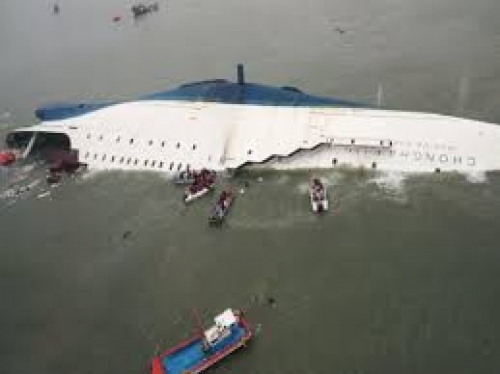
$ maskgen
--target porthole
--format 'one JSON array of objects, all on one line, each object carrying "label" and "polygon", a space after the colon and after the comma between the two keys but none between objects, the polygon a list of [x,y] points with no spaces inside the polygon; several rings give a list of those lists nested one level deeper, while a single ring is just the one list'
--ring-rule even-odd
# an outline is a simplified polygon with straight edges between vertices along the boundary
[{"label": "porthole", "polygon": [[153,140],[150,140],[148,144],[151,146],[153,145]]},{"label": "porthole", "polygon": [[147,166],[148,164],[148,160],[145,160],[144,162],[144,166]]},{"label": "porthole", "polygon": [[128,166],[131,162],[132,161],[131,158],[128,158],[127,160],[127,164]]},{"label": "porthole", "polygon": [[247,152],[248,155],[251,155],[252,154],[252,150],[249,149]]},{"label": "porthole", "polygon": [[337,165],[338,161],[337,158],[333,158],[332,160],[332,164],[335,165]]},{"label": "porthole", "polygon": [[134,165],[137,165],[139,161],[140,160],[136,159],[134,161]]},{"label": "porthole", "polygon": [[163,162],[159,162],[158,168],[159,166],[159,168],[163,168],[163,164],[165,164]]},{"label": "porthole", "polygon": [[180,143],[177,143],[176,148],[180,148]]},{"label": "porthole", "polygon": [[165,141],[162,141],[161,144],[162,147],[166,146],[165,145]]},{"label": "porthole", "polygon": [[180,171],[182,167],[182,165],[183,164],[179,163],[177,169],[177,171]]},{"label": "porthole", "polygon": [[129,144],[132,145],[134,141],[134,140],[132,137],[129,141]]},{"label": "porthole", "polygon": [[116,161],[115,160],[115,156],[112,156],[111,161],[112,162]]},{"label": "porthole", "polygon": [[103,139],[103,135],[100,135],[99,138],[100,141],[104,140]]},{"label": "porthole", "polygon": [[354,145],[355,143],[355,139],[351,139],[351,144]]},{"label": "porthole", "polygon": [[91,133],[87,134],[87,139],[91,139],[91,134],[89,134]]},{"label": "porthole", "polygon": [[193,150],[196,150],[196,144],[193,144],[192,147]]},{"label": "porthole", "polygon": [[116,139],[117,144],[119,141],[120,143],[121,138],[119,135]]},{"label": "porthole", "polygon": [[156,163],[156,162],[154,159],[151,163],[151,167],[154,167]]},{"label": "porthole", "polygon": [[94,154],[94,157],[93,157],[95,161],[97,158],[97,154]]},{"label": "porthole", "polygon": [[123,163],[125,159],[123,156],[121,157],[119,162],[122,163]]},{"label": "porthole", "polygon": [[371,169],[376,169],[377,165],[377,163],[376,162],[372,162],[371,167],[373,168]]},{"label": "porthole", "polygon": [[436,168],[435,171],[435,173],[440,173],[441,172],[440,168]]},{"label": "porthole", "polygon": [[86,158],[90,157],[89,156],[89,152],[86,152],[85,157]]},{"label": "porthole", "polygon": [[169,168],[169,170],[172,170],[174,166],[174,164],[175,163],[171,162]]},{"label": "porthole", "polygon": [[102,157],[102,161],[105,161],[106,157],[105,153]]}]

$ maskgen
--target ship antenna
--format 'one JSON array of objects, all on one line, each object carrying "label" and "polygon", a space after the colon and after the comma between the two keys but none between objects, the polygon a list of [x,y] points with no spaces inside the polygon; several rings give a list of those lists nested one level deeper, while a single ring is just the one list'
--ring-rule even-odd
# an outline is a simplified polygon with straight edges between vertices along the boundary
[{"label": "ship antenna", "polygon": [[377,91],[377,107],[380,108],[382,107],[384,99],[384,95],[383,86],[381,83],[379,83]]},{"label": "ship antenna", "polygon": [[244,69],[244,65],[240,63],[238,64],[237,65],[237,81],[238,85],[245,85]]},{"label": "ship antenna", "polygon": [[196,328],[201,338],[202,337],[204,336],[204,332],[201,321],[198,311],[194,308],[192,311],[194,321],[195,321]]}]

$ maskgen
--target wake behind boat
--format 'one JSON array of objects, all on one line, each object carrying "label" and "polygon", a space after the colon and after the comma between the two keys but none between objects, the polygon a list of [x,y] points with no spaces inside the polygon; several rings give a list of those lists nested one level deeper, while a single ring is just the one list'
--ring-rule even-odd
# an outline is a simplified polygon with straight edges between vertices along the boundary
[{"label": "wake behind boat", "polygon": [[244,346],[251,339],[252,335],[251,329],[249,324],[240,312],[228,309],[214,318],[215,325],[204,331],[200,331],[199,335],[187,340],[159,355],[154,358],[152,362],[151,374],[172,374],[199,373],[205,371],[235,351]]},{"label": "wake behind boat", "polygon": [[313,178],[310,184],[310,191],[309,189],[311,207],[313,212],[320,213],[328,210],[329,206],[329,203],[327,194],[327,190],[324,185],[319,178]]}]

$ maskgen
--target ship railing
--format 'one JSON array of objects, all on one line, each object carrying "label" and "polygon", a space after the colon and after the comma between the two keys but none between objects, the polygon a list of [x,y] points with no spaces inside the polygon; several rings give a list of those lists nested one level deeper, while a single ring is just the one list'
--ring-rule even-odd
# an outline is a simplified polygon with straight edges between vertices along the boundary
[{"label": "ship railing", "polygon": [[389,150],[392,148],[393,144],[392,140],[388,139],[365,138],[353,137],[333,137],[328,139],[328,143],[332,146],[353,147],[372,148],[382,150]]}]

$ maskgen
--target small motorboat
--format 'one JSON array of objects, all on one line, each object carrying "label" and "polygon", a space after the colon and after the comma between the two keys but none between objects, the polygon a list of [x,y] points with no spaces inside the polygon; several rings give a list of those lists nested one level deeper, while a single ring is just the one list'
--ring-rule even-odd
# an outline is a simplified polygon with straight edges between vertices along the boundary
[{"label": "small motorboat", "polygon": [[193,183],[185,189],[184,198],[184,202],[188,203],[197,199],[203,196],[214,189],[216,177],[215,173],[204,169],[199,173],[195,174]]},{"label": "small motorboat", "polygon": [[214,325],[205,331],[200,327],[197,335],[185,341],[153,358],[151,365],[151,374],[169,374],[200,373],[207,370],[240,348],[245,346],[247,342],[251,339],[252,333],[250,325],[240,312],[228,309],[214,318]]},{"label": "small motorboat", "polygon": [[310,199],[312,210],[313,212],[318,213],[323,212],[328,210],[329,203],[327,194],[327,190],[319,178],[313,178],[310,185]]},{"label": "small motorboat", "polygon": [[234,195],[231,190],[225,189],[221,194],[215,206],[209,219],[209,224],[215,226],[221,225],[229,211],[233,203],[234,199]]},{"label": "small motorboat", "polygon": [[8,166],[15,162],[16,160],[16,155],[14,152],[7,150],[3,151],[0,151],[0,166]]},{"label": "small motorboat", "polygon": [[194,183],[197,175],[199,174],[198,172],[194,171],[187,169],[189,170],[184,170],[179,172],[174,178],[174,183],[178,185],[190,185]]},{"label": "small motorboat", "polygon": [[79,163],[77,153],[72,151],[62,151],[53,151],[48,155],[49,169],[49,173],[58,172],[56,173],[65,172],[71,174],[78,170],[82,165]]},{"label": "small motorboat", "polygon": [[148,5],[144,4],[137,4],[132,6],[131,8],[134,18],[138,18],[145,15],[149,13],[156,12],[158,11],[159,6],[158,1],[154,3]]}]

